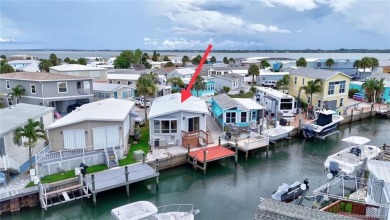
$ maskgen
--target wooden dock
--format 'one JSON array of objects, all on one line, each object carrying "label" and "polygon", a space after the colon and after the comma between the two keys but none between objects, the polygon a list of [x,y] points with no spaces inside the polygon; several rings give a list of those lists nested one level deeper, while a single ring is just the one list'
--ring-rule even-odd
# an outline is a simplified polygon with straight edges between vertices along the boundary
[{"label": "wooden dock", "polygon": [[379,160],[386,161],[390,161],[390,145],[383,144],[381,148],[382,152],[381,151],[380,155],[378,155],[376,159]]},{"label": "wooden dock", "polygon": [[[249,138],[241,139],[237,141],[237,148],[241,151],[245,152],[245,157],[247,161],[249,151],[265,147],[267,147],[267,154],[268,156],[269,146],[269,142],[270,142],[268,137],[256,133],[252,133]],[[228,141],[227,143],[228,143],[230,147],[235,147],[236,143],[232,141]]]},{"label": "wooden dock", "polygon": [[[234,151],[233,151],[220,145],[209,147],[204,148],[194,151],[190,152],[190,148],[188,145],[188,157],[187,159],[188,163],[192,164],[195,169],[199,169],[203,170],[205,174],[206,173],[206,169],[207,163],[229,157],[234,156],[235,156],[236,160],[236,165],[237,163],[237,148],[235,153]],[[202,164],[203,164],[203,166],[199,165],[198,162]]]},{"label": "wooden dock", "polygon": [[87,184],[89,190],[92,194],[94,203],[96,204],[96,197],[97,193],[105,191],[123,186],[126,186],[127,195],[129,195],[129,184],[133,183],[156,177],[157,188],[158,186],[158,175],[159,177],[158,168],[158,164],[155,168],[145,163],[139,163],[130,166],[120,167],[114,168],[109,170],[103,171],[93,174],[87,175],[85,179],[85,183]]}]

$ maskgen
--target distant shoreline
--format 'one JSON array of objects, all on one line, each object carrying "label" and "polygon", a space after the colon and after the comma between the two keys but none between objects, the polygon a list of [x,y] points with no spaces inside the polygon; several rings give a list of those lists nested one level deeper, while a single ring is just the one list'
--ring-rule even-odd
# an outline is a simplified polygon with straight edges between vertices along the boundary
[{"label": "distant shoreline", "polygon": [[[327,50],[312,50],[307,49],[303,50],[213,50],[213,53],[390,53],[390,49],[349,49]],[[96,50],[74,49],[6,49],[1,51],[60,51],[83,52],[120,52],[124,50]],[[205,52],[202,50],[155,50],[160,52],[185,53],[190,53]],[[144,52],[153,52],[154,50],[141,50]]]}]

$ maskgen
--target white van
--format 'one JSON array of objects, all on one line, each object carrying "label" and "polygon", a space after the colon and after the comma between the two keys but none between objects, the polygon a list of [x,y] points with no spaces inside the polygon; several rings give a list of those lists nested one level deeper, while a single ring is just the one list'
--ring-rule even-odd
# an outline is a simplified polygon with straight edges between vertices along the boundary
[{"label": "white van", "polygon": [[142,97],[139,97],[135,98],[135,104],[139,106],[140,107],[144,107],[145,105],[145,101],[146,103],[146,107],[150,107],[150,102],[149,100]]}]

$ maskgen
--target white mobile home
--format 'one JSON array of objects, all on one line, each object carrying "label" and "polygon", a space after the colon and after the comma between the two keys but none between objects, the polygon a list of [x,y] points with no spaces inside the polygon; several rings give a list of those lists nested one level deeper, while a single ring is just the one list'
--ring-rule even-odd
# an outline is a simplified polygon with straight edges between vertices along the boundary
[{"label": "white mobile home", "polygon": [[278,91],[271,88],[265,87],[256,87],[256,101],[260,103],[268,112],[275,114],[279,112],[283,113],[283,117],[293,117],[296,112],[296,101],[294,97]]}]

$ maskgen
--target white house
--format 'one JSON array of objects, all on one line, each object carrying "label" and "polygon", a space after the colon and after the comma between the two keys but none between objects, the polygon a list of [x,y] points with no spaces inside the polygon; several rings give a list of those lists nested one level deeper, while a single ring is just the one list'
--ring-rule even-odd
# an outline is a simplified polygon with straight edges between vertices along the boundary
[{"label": "white house", "polygon": [[214,82],[215,82],[215,89],[216,91],[220,91],[224,89],[222,88],[225,86],[230,87],[230,91],[236,91],[244,89],[243,87],[244,83],[244,76],[232,73],[233,74],[229,74],[218,76],[216,76],[208,78],[209,81]]},{"label": "white house", "polygon": [[206,115],[209,114],[205,101],[197,97],[192,96],[184,102],[181,102],[181,93],[176,93],[174,94],[168,95],[157,98],[153,101],[148,118],[149,118],[149,122],[150,138],[149,136],[150,145],[154,147],[179,146],[187,146],[188,143],[191,146],[199,146],[199,137],[203,139],[207,144],[206,123]]},{"label": "white house", "polygon": [[54,66],[49,68],[49,72],[52,73],[57,73],[70,75],[77,76],[81,76],[91,78],[95,81],[107,81],[107,70],[106,68],[87,66],[88,65],[70,64],[63,64],[65,65]]},{"label": "white house", "polygon": [[178,68],[168,73],[167,76],[168,79],[174,77],[178,77],[183,79],[186,78],[192,78],[195,72],[195,69],[191,68]]},{"label": "white house", "polygon": [[93,89],[94,97],[95,101],[102,100],[100,99],[112,98],[129,100],[133,100],[135,96],[135,86],[128,86],[120,84],[102,83],[93,82]]},{"label": "white house", "polygon": [[140,74],[108,74],[108,82],[114,84],[119,84],[132,86],[136,86],[136,83],[138,79],[140,76]]},{"label": "white house", "polygon": [[163,68],[168,62],[169,61],[160,61],[162,62],[158,61],[153,61],[148,63],[151,65],[151,69],[159,68]]},{"label": "white house", "polygon": [[134,105],[133,101],[110,98],[86,104],[85,104],[55,122],[46,128],[48,132],[50,145],[52,151],[58,151],[66,149],[70,150],[84,148],[92,148],[93,150],[97,150],[107,148],[119,148],[123,149],[123,145],[127,146],[129,136],[133,130],[134,121],[132,116],[130,114]]},{"label": "white house", "polygon": [[[23,146],[19,146],[13,142],[13,134],[16,128],[24,126],[30,118],[36,121],[42,122],[45,128],[54,122],[54,107],[47,107],[43,106],[20,103],[11,107],[0,109],[0,169],[8,169],[16,173],[23,172],[29,168],[29,152],[28,147]],[[45,145],[45,140],[39,140],[33,149],[33,155],[39,151],[42,150]],[[23,139],[22,142],[27,141]]]},{"label": "white house", "polygon": [[40,61],[32,60],[26,60],[22,59],[24,60],[13,60],[8,62],[8,64],[14,68],[15,70],[29,65],[33,63],[38,63],[39,65]]}]

